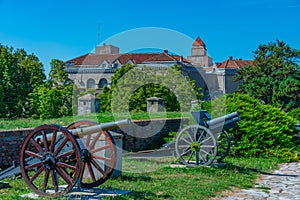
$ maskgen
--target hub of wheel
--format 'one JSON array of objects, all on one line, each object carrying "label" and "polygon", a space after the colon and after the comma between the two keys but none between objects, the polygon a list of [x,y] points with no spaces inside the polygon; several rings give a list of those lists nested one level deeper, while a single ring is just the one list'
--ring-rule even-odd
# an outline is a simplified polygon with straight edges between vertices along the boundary
[{"label": "hub of wheel", "polygon": [[52,153],[47,153],[43,155],[42,160],[43,166],[47,169],[54,169],[55,167],[56,162],[55,158]]},{"label": "hub of wheel", "polygon": [[191,147],[192,151],[197,152],[200,150],[200,144],[197,142],[195,141],[190,144],[190,149]]},{"label": "hub of wheel", "polygon": [[82,152],[82,158],[83,162],[89,162],[91,158],[91,154],[87,149],[83,149]]}]

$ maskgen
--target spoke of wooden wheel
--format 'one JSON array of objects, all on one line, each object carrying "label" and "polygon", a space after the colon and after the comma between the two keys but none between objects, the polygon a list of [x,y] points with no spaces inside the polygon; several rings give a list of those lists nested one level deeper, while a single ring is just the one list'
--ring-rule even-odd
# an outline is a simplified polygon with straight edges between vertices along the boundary
[{"label": "spoke of wooden wheel", "polygon": [[188,144],[190,144],[194,141],[189,142],[191,141],[186,140],[187,137],[182,137],[181,140],[182,140]]},{"label": "spoke of wooden wheel", "polygon": [[193,133],[193,131],[191,132],[190,133],[188,128],[187,133],[188,135],[191,140],[192,143],[194,141],[191,135],[189,134],[192,133]]},{"label": "spoke of wooden wheel", "polygon": [[187,163],[189,163],[194,153],[195,152],[192,152],[189,157]]},{"label": "spoke of wooden wheel", "polygon": [[198,132],[196,128],[195,127],[193,132],[194,138],[193,142],[194,141],[197,141],[197,134]]},{"label": "spoke of wooden wheel", "polygon": [[61,162],[57,162],[56,165],[60,167],[67,168],[68,168],[72,170],[76,170],[76,166],[74,166]]},{"label": "spoke of wooden wheel", "polygon": [[[193,150],[189,149],[185,149],[184,152],[179,156],[181,157],[185,155],[191,151]],[[186,151],[187,150],[189,151]]]},{"label": "spoke of wooden wheel", "polygon": [[42,158],[42,156],[34,152],[27,150],[25,150],[25,155],[31,156],[37,158],[41,160]]},{"label": "spoke of wooden wheel", "polygon": [[31,183],[41,174],[44,169],[44,168],[42,165],[35,174],[31,177],[30,181]]},{"label": "spoke of wooden wheel", "polygon": [[44,178],[43,191],[45,192],[47,187],[49,176],[49,171],[47,168],[45,174]]},{"label": "spoke of wooden wheel", "polygon": [[111,159],[112,158],[108,158],[95,155],[92,155],[91,158],[93,158],[101,160],[109,161],[110,163]]},{"label": "spoke of wooden wheel", "polygon": [[93,149],[96,143],[102,134],[102,132],[101,132],[97,134],[95,138],[94,138],[92,142],[88,147],[89,150]]},{"label": "spoke of wooden wheel", "polygon": [[93,154],[97,152],[101,151],[110,147],[110,145],[108,144],[104,146],[96,149],[90,150],[90,153]]},{"label": "spoke of wooden wheel", "polygon": [[49,150],[48,143],[46,135],[45,130],[42,130],[43,141],[45,149],[45,152],[48,152]]},{"label": "spoke of wooden wheel", "polygon": [[86,162],[82,162],[82,167],[80,177],[82,182],[82,177],[83,177],[86,165]]},{"label": "spoke of wooden wheel", "polygon": [[181,148],[179,149],[186,148],[185,150],[187,150],[190,146],[190,144],[186,144],[188,145],[179,145],[178,149]]},{"label": "spoke of wooden wheel", "polygon": [[86,140],[86,147],[88,148],[90,143],[91,137],[91,135],[87,135]]},{"label": "spoke of wooden wheel", "polygon": [[105,175],[105,171],[100,167],[96,161],[92,159],[91,162],[101,174]]},{"label": "spoke of wooden wheel", "polygon": [[54,188],[55,192],[58,192],[58,184],[55,170],[51,170],[51,172],[50,172],[52,177],[52,181]]},{"label": "spoke of wooden wheel", "polygon": [[205,155],[210,155],[210,153],[202,149],[199,150],[205,153]]},{"label": "spoke of wooden wheel", "polygon": [[67,136],[55,151],[53,154],[55,155],[53,156],[57,156],[57,155],[62,149],[67,142],[68,140]]},{"label": "spoke of wooden wheel", "polygon": [[59,167],[57,167],[55,168],[59,175],[69,184],[73,183],[72,182],[72,178],[68,175],[70,174],[68,174],[63,170]]},{"label": "spoke of wooden wheel", "polygon": [[44,151],[40,145],[32,138],[30,140],[31,142],[39,152],[44,152]]},{"label": "spoke of wooden wheel", "polygon": [[211,149],[215,147],[214,145],[201,145],[201,148],[210,148]]},{"label": "spoke of wooden wheel", "polygon": [[198,140],[196,140],[199,144],[202,138],[203,138],[204,132],[205,131],[201,131],[201,135],[199,136]]},{"label": "spoke of wooden wheel", "polygon": [[75,150],[70,150],[72,151],[69,151],[59,155],[59,156],[56,157],[56,160],[60,160],[62,158],[66,157],[75,153]]},{"label": "spoke of wooden wheel", "polygon": [[206,160],[202,155],[200,152],[198,153],[202,160],[205,161]]},{"label": "spoke of wooden wheel", "polygon": [[89,172],[94,183],[96,180],[92,167],[90,163],[88,162],[87,164]]},{"label": "spoke of wooden wheel", "polygon": [[199,141],[200,145],[206,142],[212,138],[212,136],[209,137],[202,141]]},{"label": "spoke of wooden wheel", "polygon": [[25,166],[25,168],[26,170],[34,168],[42,165],[42,162],[40,161],[38,162],[37,162],[33,164]]},{"label": "spoke of wooden wheel", "polygon": [[57,131],[55,130],[54,130],[51,141],[50,148],[50,152],[54,152],[54,149],[57,135]]}]

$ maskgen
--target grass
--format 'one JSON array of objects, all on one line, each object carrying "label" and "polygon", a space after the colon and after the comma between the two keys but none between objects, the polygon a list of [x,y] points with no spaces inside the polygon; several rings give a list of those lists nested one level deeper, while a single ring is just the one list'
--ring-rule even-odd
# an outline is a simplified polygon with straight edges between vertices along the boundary
[{"label": "grass", "polygon": [[[262,172],[267,172],[277,167],[278,161],[274,159],[242,158],[225,158],[227,165],[221,167],[171,168],[170,163],[174,162],[174,159],[158,159],[136,160],[123,158],[123,173],[122,177],[112,178],[98,187],[122,190],[129,190],[133,191],[129,195],[113,198],[116,199],[208,199],[208,198],[221,195],[221,191],[229,190],[233,187],[238,188],[248,188],[253,187],[257,175]],[[20,179],[12,180],[7,179],[3,181],[9,182],[12,187],[0,190],[0,199],[20,199],[19,195],[31,192],[21,177]]]},{"label": "grass", "polygon": [[162,113],[138,113],[122,114],[102,113],[92,114],[88,115],[74,116],[63,117],[55,119],[48,119],[44,120],[40,119],[24,119],[10,120],[0,119],[0,130],[9,130],[25,128],[33,128],[39,126],[43,124],[58,124],[62,126],[67,126],[73,122],[81,120],[88,120],[97,121],[101,123],[113,121],[123,119],[129,118],[133,120],[151,119],[160,118],[174,118],[187,117],[191,119],[190,121],[194,121],[193,120],[190,113],[168,112],[164,112]]}]

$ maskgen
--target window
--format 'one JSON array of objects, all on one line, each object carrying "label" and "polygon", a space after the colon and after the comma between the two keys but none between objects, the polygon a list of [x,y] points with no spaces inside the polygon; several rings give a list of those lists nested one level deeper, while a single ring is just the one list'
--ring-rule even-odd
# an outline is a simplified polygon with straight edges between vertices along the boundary
[{"label": "window", "polygon": [[116,64],[113,64],[113,68],[118,68],[118,63],[114,63]]},{"label": "window", "polygon": [[98,86],[98,88],[102,89],[103,87],[108,85],[108,81],[104,78],[100,80]]},{"label": "window", "polygon": [[106,64],[104,64],[106,63],[102,64],[102,68],[106,68]]},{"label": "window", "polygon": [[87,82],[87,88],[95,88],[95,80],[93,79],[89,79]]}]

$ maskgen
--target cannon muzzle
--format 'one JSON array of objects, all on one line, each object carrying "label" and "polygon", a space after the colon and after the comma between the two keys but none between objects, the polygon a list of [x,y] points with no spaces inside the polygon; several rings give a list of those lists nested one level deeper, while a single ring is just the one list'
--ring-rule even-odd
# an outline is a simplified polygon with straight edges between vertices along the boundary
[{"label": "cannon muzzle", "polygon": [[234,128],[238,126],[237,122],[238,122],[242,119],[238,116],[240,115],[236,112],[235,112],[228,114],[224,116],[210,120],[206,122],[208,127],[211,131],[215,133],[225,131],[231,128]]}]

